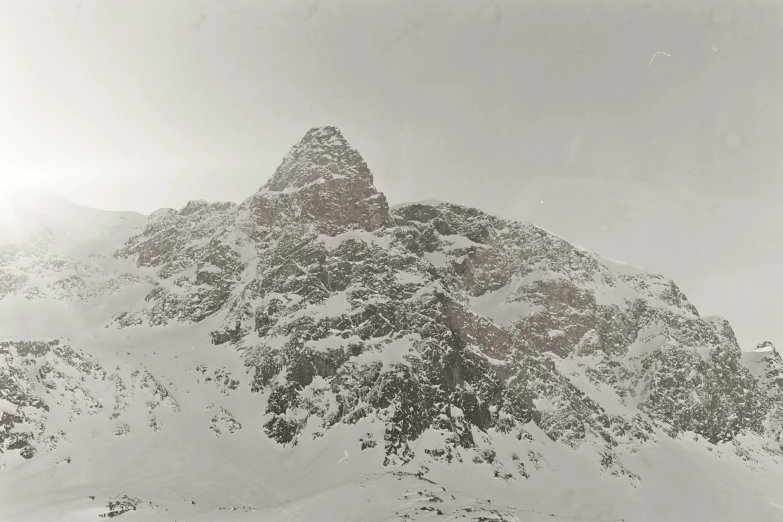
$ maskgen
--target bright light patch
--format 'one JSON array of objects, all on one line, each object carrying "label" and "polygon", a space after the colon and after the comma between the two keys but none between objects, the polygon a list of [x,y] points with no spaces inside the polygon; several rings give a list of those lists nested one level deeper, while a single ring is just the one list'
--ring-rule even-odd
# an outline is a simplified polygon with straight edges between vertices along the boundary
[{"label": "bright light patch", "polygon": [[23,233],[18,214],[15,210],[16,205],[11,195],[7,189],[0,187],[0,241],[20,239]]}]

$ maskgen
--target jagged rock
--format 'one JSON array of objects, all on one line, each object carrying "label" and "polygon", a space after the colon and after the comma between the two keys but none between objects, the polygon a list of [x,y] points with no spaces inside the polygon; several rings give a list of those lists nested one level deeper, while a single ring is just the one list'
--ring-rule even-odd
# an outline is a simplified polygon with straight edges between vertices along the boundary
[{"label": "jagged rock", "polygon": [[749,369],[759,386],[761,392],[765,396],[766,414],[764,425],[772,440],[776,442],[779,448],[783,451],[783,358],[771,342],[767,341],[758,344],[755,350],[742,354],[742,361]]},{"label": "jagged rock", "polygon": [[[117,422],[129,411],[133,400],[144,401],[151,412],[164,404],[171,414],[180,411],[177,401],[151,373],[134,371],[132,375],[115,373],[109,374],[99,361],[59,339],[47,341],[0,341],[0,436],[0,460],[5,450],[18,450],[18,454],[25,459],[33,458],[40,450],[51,451],[70,441],[66,431],[60,430],[46,435],[51,410],[56,409],[64,413],[70,423],[79,423],[81,418],[104,413],[104,405],[113,404],[112,413],[105,416]],[[126,436],[130,431],[130,426],[124,422],[119,422],[111,428],[116,436]],[[150,426],[155,432],[160,429],[160,421],[152,416]],[[111,394],[104,403],[104,391],[108,388]]]},{"label": "jagged rock", "polygon": [[221,437],[226,432],[232,434],[242,429],[242,424],[235,420],[231,412],[221,407],[211,420],[210,429],[214,432],[217,437]]},{"label": "jagged rock", "polygon": [[131,432],[130,431],[130,427],[127,423],[123,423],[121,424],[115,428],[114,434],[119,437],[121,437],[126,435]]},{"label": "jagged rock", "polygon": [[132,511],[136,511],[143,503],[143,501],[137,498],[126,495],[118,495],[108,502],[106,506],[109,512],[100,514],[99,517],[104,518],[113,518],[127,513]]}]

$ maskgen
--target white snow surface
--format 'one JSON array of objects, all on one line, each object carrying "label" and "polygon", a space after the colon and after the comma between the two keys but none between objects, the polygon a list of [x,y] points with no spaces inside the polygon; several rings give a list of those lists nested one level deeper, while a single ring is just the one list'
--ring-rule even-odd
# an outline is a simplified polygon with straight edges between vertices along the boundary
[{"label": "white snow surface", "polygon": [[533,281],[538,277],[534,274],[523,278],[514,275],[509,283],[500,289],[475,297],[471,301],[471,308],[477,313],[486,316],[502,326],[509,326],[524,316],[532,314],[544,309],[540,306],[521,301],[515,301],[513,297],[520,287]]}]

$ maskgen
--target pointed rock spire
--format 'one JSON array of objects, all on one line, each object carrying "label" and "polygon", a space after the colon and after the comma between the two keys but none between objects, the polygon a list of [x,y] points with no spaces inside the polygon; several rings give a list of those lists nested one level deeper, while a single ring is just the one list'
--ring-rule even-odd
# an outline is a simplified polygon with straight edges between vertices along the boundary
[{"label": "pointed rock spire", "polygon": [[390,221],[388,204],[384,195],[374,187],[372,174],[358,151],[351,146],[336,126],[316,127],[308,131],[299,143],[292,148],[274,174],[253,200],[254,214],[264,222],[289,218],[314,223],[320,232],[333,235],[346,229],[357,228],[373,230]]},{"label": "pointed rock spire", "polygon": [[339,129],[333,126],[311,128],[297,145],[292,148],[265,187],[271,191],[290,191],[301,188],[321,180],[328,181],[347,177],[356,182],[371,186],[373,185],[373,177],[359,152],[348,143]]}]

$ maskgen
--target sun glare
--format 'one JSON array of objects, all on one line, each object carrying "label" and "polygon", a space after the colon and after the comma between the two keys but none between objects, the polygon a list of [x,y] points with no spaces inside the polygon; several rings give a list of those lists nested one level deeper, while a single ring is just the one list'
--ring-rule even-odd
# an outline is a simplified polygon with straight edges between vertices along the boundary
[{"label": "sun glare", "polygon": [[17,218],[14,211],[15,205],[9,192],[5,187],[0,187],[0,239],[9,239],[18,234],[19,232],[19,226]]},{"label": "sun glare", "polygon": [[25,225],[24,213],[25,214],[24,192],[33,190],[37,187],[26,185],[5,183],[0,186],[0,241],[6,242],[26,239],[26,230],[30,227]]}]

